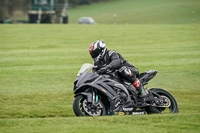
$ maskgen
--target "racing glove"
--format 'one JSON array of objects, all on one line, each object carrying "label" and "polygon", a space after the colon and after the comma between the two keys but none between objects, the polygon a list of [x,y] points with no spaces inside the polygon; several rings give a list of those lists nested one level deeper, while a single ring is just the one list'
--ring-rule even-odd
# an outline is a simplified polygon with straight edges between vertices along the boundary
[{"label": "racing glove", "polygon": [[103,74],[107,72],[108,70],[112,69],[112,66],[110,65],[106,65],[105,67],[101,68],[98,72],[99,74]]}]

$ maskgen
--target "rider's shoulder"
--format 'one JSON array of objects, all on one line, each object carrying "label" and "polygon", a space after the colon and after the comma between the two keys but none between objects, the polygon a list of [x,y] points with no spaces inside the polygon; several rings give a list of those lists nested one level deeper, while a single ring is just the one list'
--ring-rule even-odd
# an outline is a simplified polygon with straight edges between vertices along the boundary
[{"label": "rider's shoulder", "polygon": [[108,56],[111,56],[117,54],[117,52],[113,50],[108,50]]}]

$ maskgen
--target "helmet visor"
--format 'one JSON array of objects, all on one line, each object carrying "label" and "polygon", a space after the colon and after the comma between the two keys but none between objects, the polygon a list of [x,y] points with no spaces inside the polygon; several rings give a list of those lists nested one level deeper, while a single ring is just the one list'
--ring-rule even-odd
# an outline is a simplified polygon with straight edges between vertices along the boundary
[{"label": "helmet visor", "polygon": [[94,51],[93,50],[90,54],[93,59],[97,57],[99,54]]}]

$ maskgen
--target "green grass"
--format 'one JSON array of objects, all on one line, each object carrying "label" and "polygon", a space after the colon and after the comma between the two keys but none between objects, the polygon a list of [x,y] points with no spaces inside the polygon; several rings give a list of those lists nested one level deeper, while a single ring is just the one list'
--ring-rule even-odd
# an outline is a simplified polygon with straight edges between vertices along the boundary
[{"label": "green grass", "polygon": [[113,24],[114,20],[113,15],[115,14],[117,15],[116,22],[119,24],[181,24],[200,23],[200,1],[198,0],[114,0],[112,1],[98,3],[87,6],[82,6],[75,8],[73,8],[68,11],[69,17],[69,22],[72,23],[77,23],[79,18],[79,17],[88,16],[93,17],[98,24]]},{"label": "green grass", "polygon": [[[199,124],[200,114],[199,86],[200,76],[200,25],[196,24],[186,25],[167,25],[163,24],[161,25],[67,25],[0,25],[0,122],[0,132],[82,132],[144,132],[147,130],[150,132],[199,132],[200,122]],[[148,88],[155,87],[163,88],[169,91],[177,100],[179,107],[180,113],[175,115],[156,115],[99,117],[95,118],[91,117],[83,118],[79,118],[75,117],[72,109],[73,97],[73,82],[79,69],[85,62],[92,63],[88,50],[89,44],[98,39],[103,39],[107,44],[109,49],[113,49],[122,54],[124,58],[137,67],[142,72],[151,69],[158,70],[158,74],[153,80],[149,82]]]},{"label": "green grass", "polygon": [[[6,133],[13,132],[17,132],[21,133],[23,132],[27,133],[28,132],[32,133],[39,132],[66,133],[93,133],[114,133],[119,132],[119,133],[123,132],[128,133],[144,133],[149,132],[158,133],[162,132],[163,133],[180,133],[198,133],[200,129],[199,122],[199,114],[192,114],[188,115],[184,114],[179,114],[177,115],[161,115],[139,116],[124,116],[116,117],[118,116],[106,117],[94,117],[82,118],[78,117],[58,118],[50,118],[40,119],[42,118],[34,119],[36,118],[30,119],[12,119],[0,120],[0,124],[3,123],[1,130]],[[7,130],[9,126],[12,130]]]}]

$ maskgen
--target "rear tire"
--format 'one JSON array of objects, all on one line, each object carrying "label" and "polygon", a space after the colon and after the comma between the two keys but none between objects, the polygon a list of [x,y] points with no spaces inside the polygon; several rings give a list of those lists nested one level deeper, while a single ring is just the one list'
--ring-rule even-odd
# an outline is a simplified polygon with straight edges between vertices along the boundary
[{"label": "rear tire", "polygon": [[[169,113],[178,113],[179,111],[178,105],[175,99],[168,91],[158,88],[153,88],[149,90],[155,92],[158,94],[162,96],[166,97],[170,100],[171,104],[168,108],[169,110],[168,114]],[[163,113],[166,108],[160,107],[154,107],[150,106],[146,108],[146,110],[148,114]]]},{"label": "rear tire", "polygon": [[[76,116],[97,116],[94,114],[95,115],[88,114],[86,110],[85,111],[86,106],[84,109],[83,105],[87,99],[85,96],[81,95],[80,95],[76,97],[75,98],[73,104],[73,110]],[[107,115],[106,114],[106,110],[104,105],[99,99],[99,104],[102,106],[100,110],[101,110],[101,112],[99,116]]]}]

